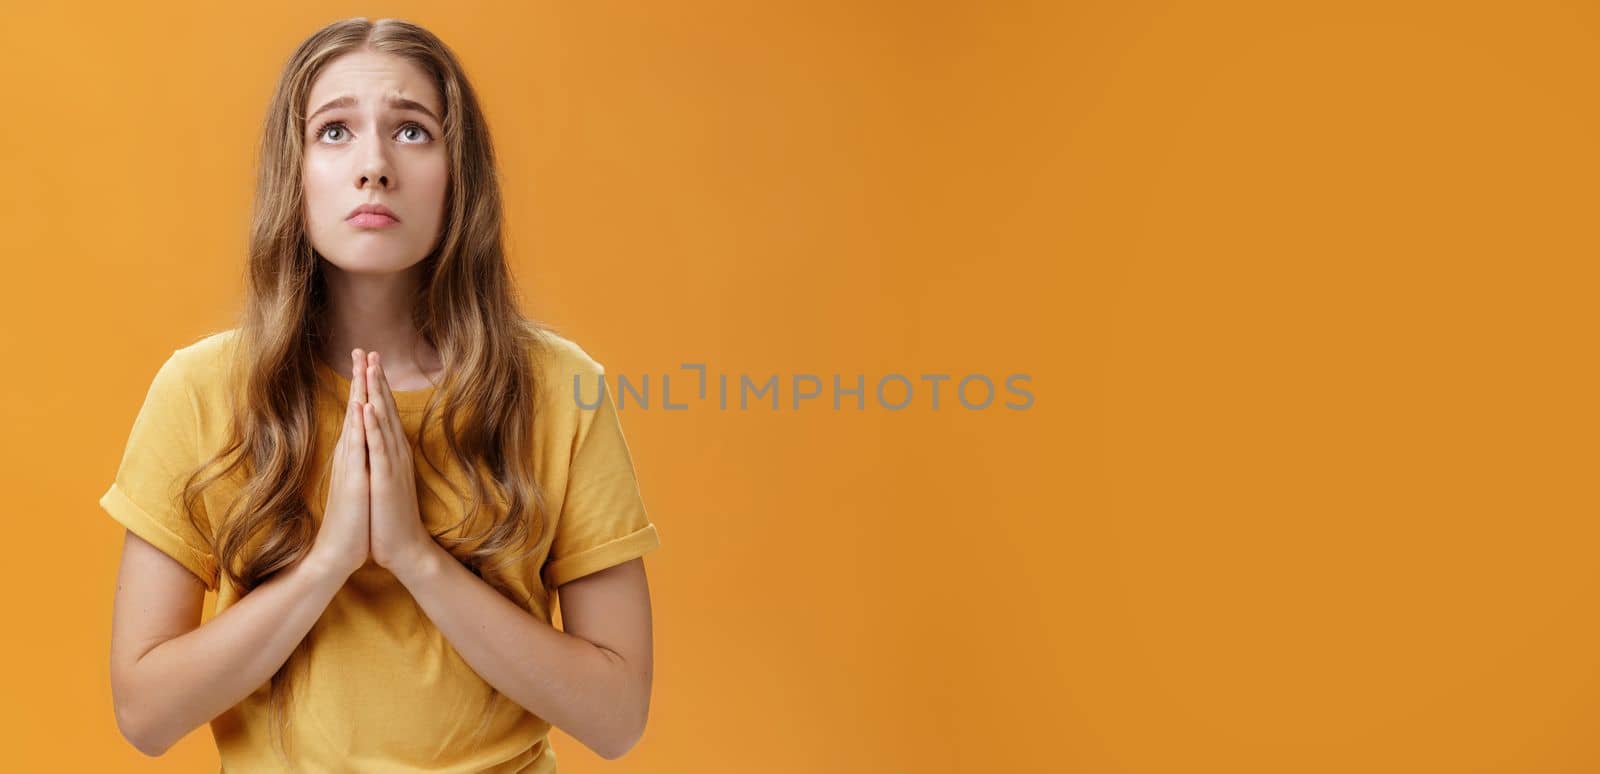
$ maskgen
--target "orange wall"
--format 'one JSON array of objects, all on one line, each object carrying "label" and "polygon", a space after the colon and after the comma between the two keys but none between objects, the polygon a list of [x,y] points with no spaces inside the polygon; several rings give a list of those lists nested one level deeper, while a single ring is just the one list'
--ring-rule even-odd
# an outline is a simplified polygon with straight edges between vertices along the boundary
[{"label": "orange wall", "polygon": [[257,131],[277,68],[304,34],[342,15],[401,16],[429,26],[457,50],[486,103],[503,166],[512,255],[530,313],[560,325],[614,372],[659,374],[704,361],[713,375],[884,374],[1031,375],[1029,410],[932,408],[924,392],[907,410],[832,411],[831,391],[803,408],[624,410],[623,419],[662,549],[650,556],[657,662],[649,732],[626,758],[606,763],[560,732],[555,741],[564,772],[1574,772],[1600,769],[1600,660],[1595,323],[1599,12],[1592,4],[1526,3],[869,3],[187,3],[156,10],[11,3],[0,31],[8,107],[0,124],[0,291],[4,486],[10,548],[0,570],[8,626],[0,741],[16,770],[215,771],[216,749],[204,728],[153,762],[118,737],[105,664],[120,531],[97,507],[153,371],[173,348],[230,319],[237,302]]}]

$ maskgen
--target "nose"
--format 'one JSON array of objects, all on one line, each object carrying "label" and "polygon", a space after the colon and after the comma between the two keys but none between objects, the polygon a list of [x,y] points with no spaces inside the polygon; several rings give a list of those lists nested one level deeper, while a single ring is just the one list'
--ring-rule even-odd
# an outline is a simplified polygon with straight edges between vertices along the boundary
[{"label": "nose", "polygon": [[361,190],[375,184],[382,188],[389,188],[393,182],[393,171],[390,167],[382,141],[367,143],[368,147],[361,159],[357,185]]}]

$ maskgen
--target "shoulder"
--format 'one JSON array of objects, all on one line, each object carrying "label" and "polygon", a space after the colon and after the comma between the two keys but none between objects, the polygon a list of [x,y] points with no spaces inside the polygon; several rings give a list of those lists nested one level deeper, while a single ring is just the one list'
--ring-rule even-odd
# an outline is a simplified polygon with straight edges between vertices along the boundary
[{"label": "shoulder", "polygon": [[540,398],[540,415],[545,427],[554,433],[552,437],[581,438],[599,413],[595,409],[606,403],[605,366],[596,356],[569,336],[542,327],[535,333],[536,345],[534,360]]},{"label": "shoulder", "polygon": [[225,388],[224,382],[238,339],[238,328],[203,333],[189,343],[176,348],[161,367],[161,376],[170,381],[181,383],[191,392],[197,394]]},{"label": "shoulder", "polygon": [[148,388],[143,411],[163,422],[197,422],[203,427],[214,423],[216,414],[223,411],[228,404],[230,365],[233,345],[236,339],[236,328],[203,334],[171,352],[158,368]]},{"label": "shoulder", "polygon": [[232,339],[229,331],[205,334],[174,350],[158,366],[148,384],[136,422],[136,432],[143,433],[143,428],[162,437],[185,438],[192,429],[209,425],[211,411],[225,403],[228,346]]},{"label": "shoulder", "polygon": [[585,379],[604,374],[604,366],[588,351],[570,337],[546,327],[530,327],[534,348],[533,363],[541,382],[548,387],[571,384],[574,378]]}]

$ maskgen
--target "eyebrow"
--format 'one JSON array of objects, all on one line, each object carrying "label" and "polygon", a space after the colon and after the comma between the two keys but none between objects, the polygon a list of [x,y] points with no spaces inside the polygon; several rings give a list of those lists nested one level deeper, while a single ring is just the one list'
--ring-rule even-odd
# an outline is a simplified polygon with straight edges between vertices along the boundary
[{"label": "eyebrow", "polygon": [[[423,113],[438,123],[443,123],[431,110],[421,103],[402,97],[390,95],[385,102],[391,107],[401,110],[409,110]],[[359,103],[356,97],[346,95],[331,100],[320,107],[306,118],[307,122],[326,111],[339,108],[350,107]]]}]

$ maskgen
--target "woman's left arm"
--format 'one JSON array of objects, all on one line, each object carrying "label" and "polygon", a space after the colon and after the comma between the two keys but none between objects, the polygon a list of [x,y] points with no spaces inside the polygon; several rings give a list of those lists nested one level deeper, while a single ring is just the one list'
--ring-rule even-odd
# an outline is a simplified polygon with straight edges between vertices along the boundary
[{"label": "woman's left arm", "polygon": [[367,404],[363,409],[368,444],[371,550],[374,561],[394,574],[470,667],[494,688],[524,708],[566,732],[608,760],[618,758],[634,746],[645,728],[652,680],[652,625],[648,588],[641,557],[569,581],[558,588],[565,632],[519,607],[473,573],[435,542],[420,519],[412,454],[377,354],[370,354],[368,368]]},{"label": "woman's left arm", "polygon": [[639,557],[564,584],[559,590],[564,633],[511,602],[430,539],[431,548],[390,569],[473,670],[508,698],[574,737],[606,759],[620,758],[642,737],[648,713],[652,679],[651,609],[643,561]]}]

